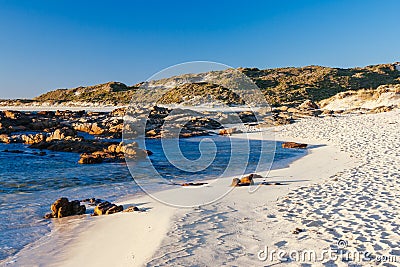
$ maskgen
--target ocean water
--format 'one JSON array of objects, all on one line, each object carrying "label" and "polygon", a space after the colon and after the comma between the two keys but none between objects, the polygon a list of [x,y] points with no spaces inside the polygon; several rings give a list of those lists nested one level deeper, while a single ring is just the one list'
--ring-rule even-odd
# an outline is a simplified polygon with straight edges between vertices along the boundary
[{"label": "ocean water", "polygon": [[[14,255],[25,246],[48,234],[51,230],[51,220],[43,219],[44,214],[50,212],[50,206],[57,198],[65,196],[71,200],[76,199],[84,199],[93,197],[113,201],[124,198],[144,194],[133,179],[125,163],[107,163],[91,165],[81,165],[77,163],[79,157],[79,153],[45,151],[46,155],[39,155],[37,150],[30,149],[24,144],[0,144],[0,261]],[[250,173],[256,170],[268,169],[271,162],[273,169],[285,167],[291,162],[305,155],[308,150],[282,149],[280,142],[252,140],[248,143],[241,140],[235,140],[233,146],[231,138],[219,136],[211,136],[206,139],[198,137],[179,140],[180,154],[174,154],[175,150],[168,154],[163,152],[163,148],[168,147],[168,143],[162,144],[160,140],[152,139],[146,140],[146,148],[154,153],[148,161],[138,162],[134,170],[135,179],[148,188],[155,190],[161,190],[171,188],[171,181],[177,183],[195,181],[219,177],[221,175],[235,175],[243,172]],[[178,155],[183,155],[187,160],[194,160],[211,155],[211,163],[199,170],[183,169],[174,164],[174,159],[180,159]],[[161,179],[148,174],[149,161],[160,175]],[[4,152],[4,150],[19,150],[23,153]],[[263,159],[264,154],[272,156]],[[230,173],[226,173],[229,164]]]}]

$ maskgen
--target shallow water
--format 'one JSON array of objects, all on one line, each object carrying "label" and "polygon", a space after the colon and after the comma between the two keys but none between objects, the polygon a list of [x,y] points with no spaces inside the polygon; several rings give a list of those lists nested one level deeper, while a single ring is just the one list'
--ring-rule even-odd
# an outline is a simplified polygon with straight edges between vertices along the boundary
[{"label": "shallow water", "polygon": [[[42,219],[43,215],[49,212],[49,208],[52,202],[62,196],[72,199],[83,199],[93,197],[114,201],[127,196],[142,194],[139,187],[134,181],[126,165],[121,163],[108,163],[92,165],[78,165],[79,153],[45,151],[46,155],[33,154],[35,151],[22,144],[0,144],[0,261],[16,253],[26,245],[35,241],[50,232],[51,221]],[[212,154],[213,146],[206,145],[208,141],[214,142],[216,150],[212,158],[212,163],[194,173],[187,170],[181,170],[169,162],[166,155],[162,152],[162,145],[159,140],[154,139],[146,140],[146,148],[154,153],[149,159],[154,167],[160,174],[163,179],[158,179],[148,173],[149,167],[148,162],[138,162],[134,171],[135,179],[140,179],[140,183],[159,191],[171,187],[168,181],[179,182],[196,181],[218,177],[223,174],[230,175],[243,172],[243,163],[245,163],[245,173],[250,173],[256,170],[257,164],[260,160],[261,147],[267,148],[262,152],[266,154],[273,153],[275,142],[254,140],[250,141],[249,146],[251,152],[247,161],[243,161],[243,157],[248,156],[248,150],[245,143],[239,140],[235,141],[238,145],[232,154],[232,144],[228,137],[213,136],[206,139],[201,137],[182,139],[179,144],[183,156],[190,160],[195,160],[204,155]],[[295,150],[281,149],[278,141],[277,148],[273,162],[273,168],[282,168],[307,153],[307,150]],[[258,170],[270,168],[267,158]],[[224,173],[230,161],[233,167],[229,173]],[[20,150],[24,153],[2,152],[6,150]],[[173,160],[178,155],[168,155],[169,160]],[[200,147],[205,149],[199,151],[199,145],[203,141]]]}]

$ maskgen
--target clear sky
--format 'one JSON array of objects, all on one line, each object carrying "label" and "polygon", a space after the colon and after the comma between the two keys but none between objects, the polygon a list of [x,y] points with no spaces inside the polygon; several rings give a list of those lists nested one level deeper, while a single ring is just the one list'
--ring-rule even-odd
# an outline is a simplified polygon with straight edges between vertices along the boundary
[{"label": "clear sky", "polygon": [[0,0],[0,98],[29,98],[53,89],[95,84],[110,81],[120,81],[130,85],[144,80],[164,68],[179,63],[196,60],[208,60],[222,63],[235,67],[248,67],[269,68],[289,66],[319,65],[343,67],[359,66],[400,61],[400,1],[394,0],[326,1],[322,0],[274,1],[206,1],[171,1],[134,0],[128,1],[104,1],[42,0],[36,1],[14,0]]}]

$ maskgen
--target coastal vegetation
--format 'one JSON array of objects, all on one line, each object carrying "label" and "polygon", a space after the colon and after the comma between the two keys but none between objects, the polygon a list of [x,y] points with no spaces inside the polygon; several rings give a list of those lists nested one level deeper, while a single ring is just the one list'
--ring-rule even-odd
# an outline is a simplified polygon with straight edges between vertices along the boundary
[{"label": "coastal vegetation", "polygon": [[[400,84],[400,71],[396,68],[396,64],[380,64],[363,67],[349,68],[336,68],[316,66],[278,68],[261,70],[257,68],[238,68],[237,70],[249,77],[261,90],[269,104],[273,106],[297,106],[307,100],[317,102],[331,97],[341,92],[351,90],[356,91],[361,89],[373,90],[382,85],[391,85]],[[97,103],[101,105],[125,105],[129,103],[135,93],[144,83],[128,86],[120,82],[109,82],[104,84],[68,89],[59,89],[45,93],[31,100],[2,101],[3,105],[11,105],[33,103],[61,104],[72,103]],[[194,74],[184,75],[163,79],[161,83],[168,84],[169,91],[160,99],[165,103],[179,103],[184,99],[201,95],[212,95],[226,103],[238,103],[237,95],[229,93],[230,84],[224,83],[224,79],[220,77],[222,72],[211,72],[207,75],[220,80],[223,86],[203,81]],[[154,81],[148,83],[154,87],[159,86],[160,82]],[[145,94],[142,99],[136,99],[136,101],[147,101],[149,96]],[[184,84],[183,80],[189,80],[192,82]]]}]

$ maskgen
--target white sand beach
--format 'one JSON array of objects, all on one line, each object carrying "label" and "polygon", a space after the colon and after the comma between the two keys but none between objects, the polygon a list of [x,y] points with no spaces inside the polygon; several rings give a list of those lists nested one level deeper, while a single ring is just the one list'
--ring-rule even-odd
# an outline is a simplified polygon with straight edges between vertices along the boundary
[{"label": "white sand beach", "polygon": [[[276,139],[303,142],[311,145],[310,154],[294,162],[287,168],[270,171],[266,181],[278,181],[284,185],[263,185],[255,193],[249,193],[248,187],[237,187],[218,202],[194,208],[176,208],[165,205],[147,196],[127,201],[120,204],[133,204],[148,210],[140,213],[122,213],[90,219],[73,239],[61,249],[54,248],[45,256],[41,247],[21,251],[11,265],[26,266],[188,266],[262,266],[267,265],[302,266],[349,266],[349,262],[343,261],[341,257],[322,262],[314,260],[310,262],[283,261],[276,258],[262,261],[258,258],[260,250],[304,251],[313,250],[319,253],[330,248],[336,248],[339,240],[340,248],[350,251],[367,251],[376,256],[397,255],[400,262],[400,216],[398,195],[400,191],[400,142],[398,135],[400,120],[400,109],[387,113],[306,119],[290,125],[275,127]],[[226,178],[202,188],[208,190],[220,190],[229,186],[232,179]],[[171,190],[184,190],[188,198],[200,197],[192,191],[198,188],[179,188]],[[362,266],[375,265],[374,260],[357,263]],[[260,138],[260,134],[252,132],[252,138]],[[396,266],[396,263],[382,263],[386,266]],[[255,179],[256,185],[264,179]]]}]

